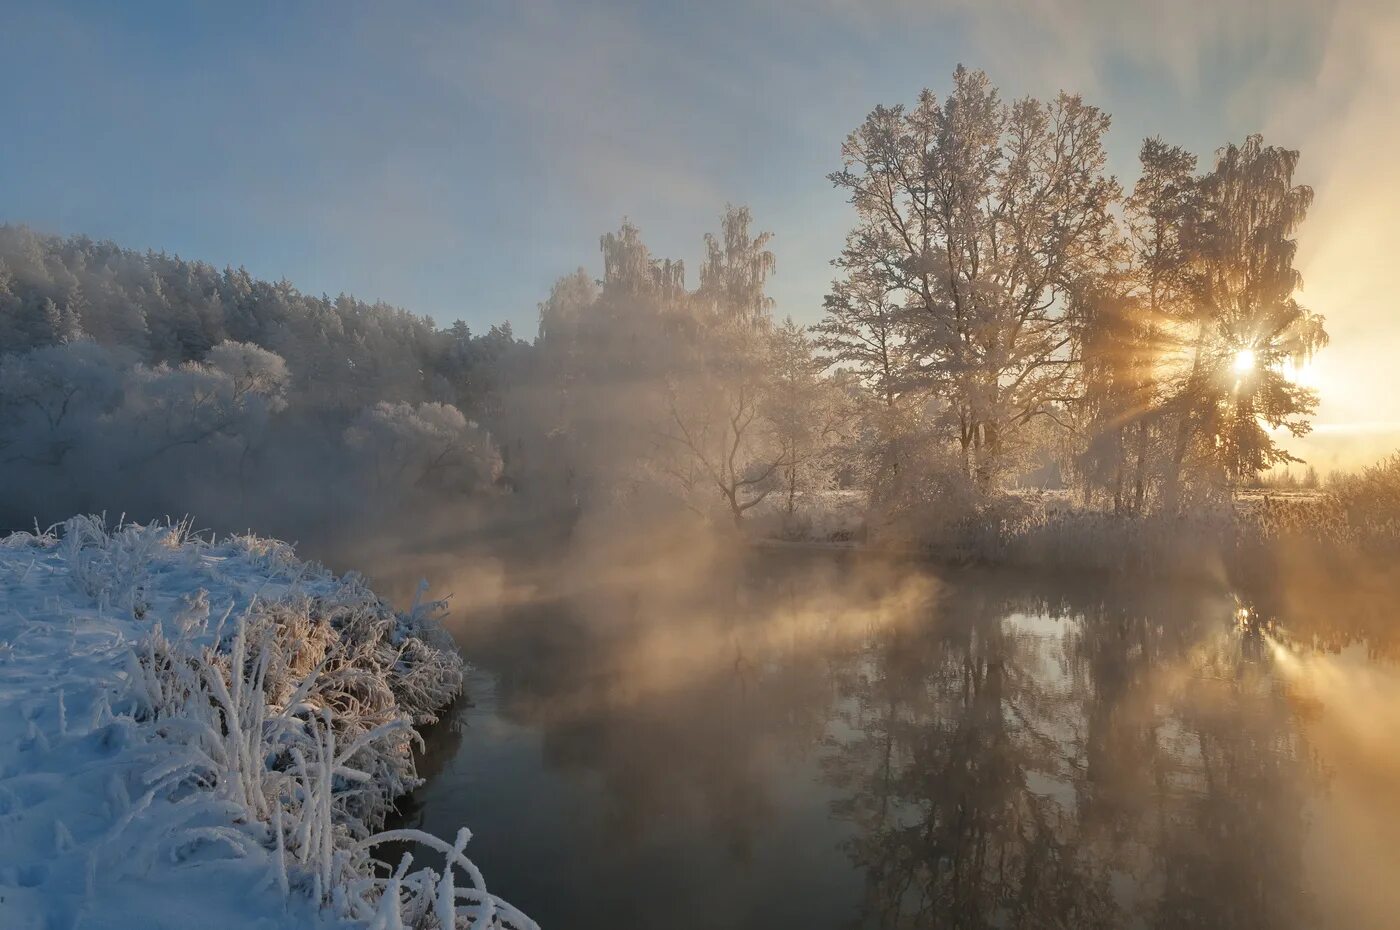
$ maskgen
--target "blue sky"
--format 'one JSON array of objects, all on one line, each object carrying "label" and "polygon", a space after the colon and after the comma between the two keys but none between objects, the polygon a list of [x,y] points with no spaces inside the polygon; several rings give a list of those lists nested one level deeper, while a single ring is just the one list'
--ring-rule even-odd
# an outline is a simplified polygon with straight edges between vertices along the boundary
[{"label": "blue sky", "polygon": [[1304,231],[1301,263],[1334,335],[1331,421],[1375,419],[1348,370],[1391,361],[1400,344],[1386,273],[1400,241],[1375,231],[1397,213],[1395,98],[1400,78],[1390,50],[1400,35],[1395,5],[1377,0],[1180,0],[1170,5],[1094,0],[807,0],[693,3],[468,2],[427,4],[14,3],[0,34],[0,219],[248,268],[256,276],[288,279],[306,292],[347,292],[481,328],[504,318],[533,336],[538,305],[556,278],[580,266],[599,271],[598,236],[630,216],[656,253],[694,261],[726,202],[747,203],[773,240],[779,266],[771,287],[780,313],[814,321],[852,213],[824,176],[839,167],[840,142],[874,105],[911,101],[924,85],[942,92],[957,62],[986,69],[1007,96],[1075,90],[1113,114],[1111,168],[1130,183],[1141,138],[1156,133],[1202,154],[1252,131],[1303,151],[1300,179],[1318,187],[1318,206]]},{"label": "blue sky", "polygon": [[[429,4],[40,4],[24,10],[0,39],[0,78],[11,91],[0,106],[8,130],[0,144],[0,218],[67,233],[79,232],[289,279],[306,291],[350,292],[478,326],[506,317],[528,334],[552,279],[580,265],[597,268],[597,237],[630,215],[657,252],[692,259],[726,201],[751,204],[761,226],[776,232],[778,309],[807,320],[816,314],[850,215],[824,176],[838,167],[841,140],[875,104],[908,101],[925,85],[940,90],[957,62],[986,67],[1008,94],[1050,94],[1065,84],[1115,113],[1114,166],[1126,175],[1141,136],[1155,131],[1203,150],[1260,126],[1247,87],[1257,67],[1272,67],[1290,81],[1306,74],[1321,47],[1309,17],[1269,38],[1185,49],[1195,62],[1186,76],[1160,50],[1138,48],[1153,31],[1147,17],[1114,25],[1113,4],[1070,3],[1008,17],[1012,5],[488,3]],[[1106,17],[1092,35],[1126,29],[1115,41],[1093,41],[1074,20]],[[1065,31],[1059,35],[1037,19],[1052,16]]]}]

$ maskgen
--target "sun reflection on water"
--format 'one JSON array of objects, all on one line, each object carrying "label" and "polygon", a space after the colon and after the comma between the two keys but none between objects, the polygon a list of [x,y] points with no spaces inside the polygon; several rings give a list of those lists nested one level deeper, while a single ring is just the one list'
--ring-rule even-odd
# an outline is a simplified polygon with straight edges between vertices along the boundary
[{"label": "sun reflection on water", "polygon": [[1356,645],[1335,653],[1322,653],[1292,645],[1271,630],[1263,635],[1276,672],[1286,684],[1302,729],[1313,751],[1324,761],[1328,777],[1327,790],[1313,803],[1313,831],[1305,855],[1327,913],[1347,915],[1346,927],[1394,927],[1394,915],[1400,911],[1400,889],[1393,877],[1400,872],[1400,850],[1394,840],[1394,826],[1400,818],[1400,669],[1366,661],[1363,647]]}]

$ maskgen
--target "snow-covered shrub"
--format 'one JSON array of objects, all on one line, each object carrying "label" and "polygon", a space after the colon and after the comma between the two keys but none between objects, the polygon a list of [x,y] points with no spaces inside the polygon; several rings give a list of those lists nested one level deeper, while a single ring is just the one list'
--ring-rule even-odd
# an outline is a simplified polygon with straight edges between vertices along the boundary
[{"label": "snow-covered shrub", "polygon": [[746,530],[753,538],[826,543],[852,543],[864,539],[868,497],[864,491],[854,490],[827,489],[797,493],[794,499],[795,505],[790,513],[784,496],[771,496],[754,510]]},{"label": "snow-covered shrub", "polygon": [[1076,570],[1129,571],[1151,576],[1218,576],[1235,543],[1236,523],[1229,509],[1202,510],[1178,517],[1117,515],[1107,511],[1082,508],[1045,508],[1040,501],[1023,499],[1020,520],[1004,525],[1001,537],[973,551],[976,558],[1021,566]]},{"label": "snow-covered shrub", "polygon": [[[111,629],[110,668],[63,680],[64,655],[27,655],[36,664],[50,662],[58,672],[59,735],[108,743],[120,731],[129,750],[107,758],[113,821],[81,853],[86,863],[85,895],[123,870],[209,857],[212,846],[237,860],[262,864],[268,884],[338,920],[379,928],[534,927],[532,922],[487,892],[480,873],[461,852],[471,834],[463,830],[454,845],[414,831],[379,832],[393,798],[419,784],[414,767],[415,724],[429,721],[462,687],[462,662],[435,618],[442,603],[417,601],[408,613],[395,613],[355,576],[337,577],[317,565],[299,561],[284,543],[238,536],[217,543],[191,534],[188,524],[127,525],[109,531],[98,518],[80,517],[67,521],[60,534],[14,534],[0,544],[0,591],[38,586],[42,596],[14,598],[27,615],[0,611],[0,638],[12,653],[28,648],[25,636],[43,624],[101,622]],[[379,844],[407,837],[445,854],[443,869],[395,870],[373,858]],[[66,703],[90,706],[91,732],[85,736],[63,711]],[[137,772],[140,796],[131,801],[123,772]],[[43,748],[49,739],[30,722],[29,744]],[[7,692],[0,690],[0,714],[20,714],[4,704]],[[60,854],[81,842],[68,837],[57,849]]]}]

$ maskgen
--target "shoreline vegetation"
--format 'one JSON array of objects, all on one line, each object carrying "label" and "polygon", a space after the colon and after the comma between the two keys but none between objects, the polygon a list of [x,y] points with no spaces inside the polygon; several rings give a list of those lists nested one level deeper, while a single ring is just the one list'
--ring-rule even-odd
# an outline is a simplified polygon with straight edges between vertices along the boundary
[{"label": "shoreline vegetation", "polygon": [[[1359,555],[1392,553],[1400,543],[1400,521],[1374,510],[1375,488],[1359,479],[1334,491],[1254,490],[1238,492],[1227,501],[1173,515],[1116,513],[1084,506],[1067,492],[1022,491],[991,499],[978,511],[948,514],[928,513],[919,523],[881,517],[865,500],[840,492],[809,495],[793,511],[759,510],[752,521],[750,539],[754,545],[851,549],[919,557],[956,564],[971,563],[1012,567],[1045,567],[1121,571],[1132,574],[1165,576],[1211,574],[1218,563],[1237,563],[1283,545],[1326,547]],[[1358,508],[1378,519],[1357,516]]]},{"label": "shoreline vegetation", "polygon": [[[487,891],[481,874],[464,852],[470,831],[445,839],[413,831],[381,829],[395,799],[418,784],[413,749],[422,744],[416,728],[431,723],[462,689],[462,659],[437,618],[444,605],[417,599],[410,610],[397,614],[354,573],[340,576],[296,557],[290,545],[254,536],[200,537],[186,523],[107,526],[98,518],[79,516],[50,531],[0,537],[0,744],[9,747],[0,761],[0,864],[6,862],[0,924],[20,930],[72,926],[333,927],[377,928],[491,926],[530,930],[535,923]],[[377,861],[376,848],[404,840],[438,854],[442,865]]]},{"label": "shoreline vegetation", "polygon": [[780,514],[758,514],[749,543],[761,549],[838,550],[854,555],[929,561],[948,566],[1035,573],[1073,573],[1113,581],[1205,585],[1236,599],[1243,622],[1329,653],[1360,642],[1371,656],[1400,657],[1400,639],[1388,607],[1400,597],[1400,499],[1400,455],[1316,491],[1249,490],[1211,508],[1199,508],[1176,516],[1119,514],[1086,508],[1064,493],[1027,492],[1005,496],[997,508],[974,518],[921,526],[912,534],[896,524],[870,526],[862,517],[867,511],[844,500],[817,499],[806,506],[816,514],[794,525]]}]

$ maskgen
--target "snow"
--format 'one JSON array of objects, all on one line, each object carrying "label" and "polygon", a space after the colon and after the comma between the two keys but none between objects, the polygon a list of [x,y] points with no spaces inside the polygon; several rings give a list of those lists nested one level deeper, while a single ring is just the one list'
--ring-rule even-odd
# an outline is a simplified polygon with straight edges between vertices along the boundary
[{"label": "snow", "polygon": [[[418,783],[413,766],[414,726],[428,722],[461,689],[462,662],[435,618],[442,605],[416,603],[409,613],[395,614],[354,575],[340,577],[297,558],[286,544],[249,536],[213,541],[194,536],[186,525],[128,525],[109,531],[98,520],[78,516],[56,533],[15,534],[0,540],[0,926],[10,930],[67,930],[71,928],[277,928],[499,926],[533,928],[527,917],[487,893],[481,874],[463,852],[471,834],[463,829],[452,843],[407,830],[376,834],[394,797]],[[445,857],[439,871],[404,860],[391,868],[372,859],[379,842],[409,838]]]}]

